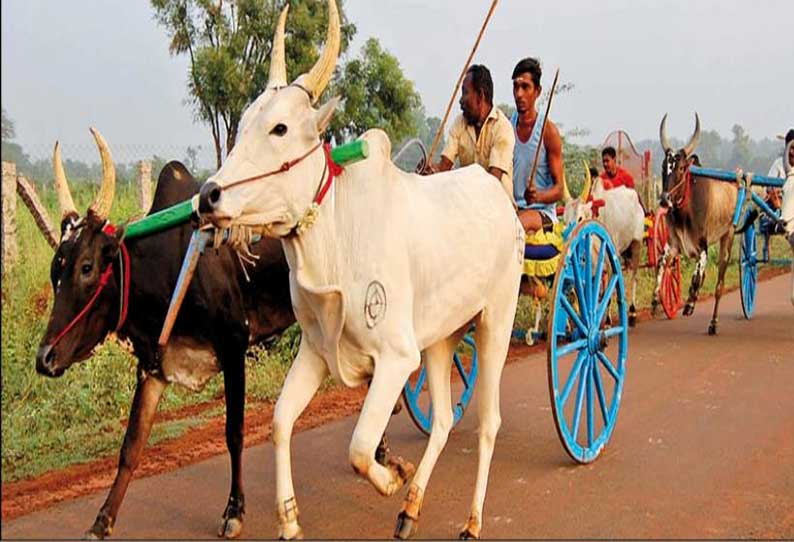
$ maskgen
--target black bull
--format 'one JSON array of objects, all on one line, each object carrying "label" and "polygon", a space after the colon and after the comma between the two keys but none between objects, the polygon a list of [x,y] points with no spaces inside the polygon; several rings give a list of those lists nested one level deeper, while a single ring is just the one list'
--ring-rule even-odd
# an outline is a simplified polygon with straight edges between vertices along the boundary
[{"label": "black bull", "polygon": [[[279,334],[295,321],[289,296],[288,269],[280,243],[268,238],[251,247],[260,257],[253,269],[248,269],[251,282],[246,281],[237,259],[231,249],[207,250],[200,261],[178,317],[168,347],[159,354],[157,342],[193,228],[188,224],[153,235],[125,242],[130,258],[128,315],[117,335],[130,339],[139,362],[137,383],[115,479],[107,498],[87,535],[100,538],[110,534],[126,491],[150,433],[156,408],[168,383],[176,381],[198,390],[219,370],[223,372],[226,407],[226,440],[231,460],[231,491],[218,535],[230,537],[239,535],[245,510],[240,466],[243,441],[245,381],[245,354],[249,344],[265,341]],[[51,277],[55,293],[54,306],[36,359],[36,371],[47,376],[59,376],[73,363],[88,358],[93,348],[116,328],[120,312],[118,238],[103,231],[104,220],[90,212],[75,230],[60,243],[52,264]],[[180,162],[170,162],[161,171],[151,212],[157,211],[194,196],[200,186]],[[110,264],[114,273],[91,307],[61,339],[52,344],[86,304],[97,288],[98,276]]]}]

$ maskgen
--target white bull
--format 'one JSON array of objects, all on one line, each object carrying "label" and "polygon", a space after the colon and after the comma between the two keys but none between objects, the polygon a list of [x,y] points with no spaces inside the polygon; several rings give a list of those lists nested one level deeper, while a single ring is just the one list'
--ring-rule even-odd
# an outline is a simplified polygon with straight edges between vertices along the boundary
[{"label": "white bull", "polygon": [[[334,0],[329,0],[329,30],[324,52],[312,70],[284,88],[284,67],[272,76],[267,90],[247,110],[240,138],[221,169],[201,188],[200,207],[216,225],[243,224],[258,226],[267,235],[281,239],[289,263],[292,304],[303,332],[300,348],[277,402],[273,423],[276,464],[276,492],[279,536],[290,539],[301,535],[290,463],[290,441],[294,423],[328,374],[350,387],[372,381],[350,444],[349,458],[354,470],[384,495],[394,494],[414,475],[398,518],[396,536],[407,537],[415,532],[428,479],[452,428],[450,376],[452,353],[470,323],[474,320],[479,357],[479,465],[469,518],[461,534],[465,537],[479,537],[490,462],[500,422],[499,383],[508,348],[517,301],[524,246],[524,233],[504,189],[479,165],[425,178],[400,171],[390,160],[391,144],[383,131],[373,129],[363,135],[370,148],[370,158],[349,167],[333,181],[333,196],[323,200],[330,167],[319,143],[338,102],[334,98],[318,110],[312,109],[334,70],[339,48],[339,19]],[[418,368],[423,353],[434,414],[428,446],[417,469],[398,458],[379,465],[374,453],[408,376]]]},{"label": "white bull", "polygon": [[644,232],[645,213],[636,190],[622,186],[607,190],[603,186],[601,179],[597,178],[594,183],[591,178],[587,164],[585,163],[586,183],[579,197],[566,202],[563,219],[568,224],[594,218],[593,200],[603,200],[604,204],[598,213],[598,218],[609,234],[619,254],[624,256],[631,271],[632,296],[629,312],[629,322],[632,327],[636,324],[636,300],[637,278]]},{"label": "white bull", "polygon": [[783,188],[783,200],[781,208],[781,218],[785,225],[786,236],[792,249],[792,283],[791,300],[794,305],[794,168],[792,164],[794,161],[794,140],[787,145],[783,158],[784,169],[786,174],[786,181]]}]

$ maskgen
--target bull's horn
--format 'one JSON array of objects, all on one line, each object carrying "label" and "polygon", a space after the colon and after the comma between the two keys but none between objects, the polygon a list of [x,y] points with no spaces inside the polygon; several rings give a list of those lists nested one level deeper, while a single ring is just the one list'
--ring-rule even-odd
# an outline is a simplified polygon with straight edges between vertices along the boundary
[{"label": "bull's horn", "polygon": [[287,86],[287,74],[285,54],[285,28],[289,4],[287,3],[281,12],[277,25],[273,40],[270,64],[269,78],[267,88],[277,88]]},{"label": "bull's horn", "polygon": [[572,197],[568,187],[567,182],[566,176],[564,170],[563,171],[563,180],[562,178],[563,184],[563,202],[567,204],[569,202],[572,200]]},{"label": "bull's horn", "polygon": [[791,149],[794,145],[794,141],[790,141],[787,145],[783,157],[783,165],[785,173],[787,178],[792,174],[792,167],[789,161],[789,156],[791,152]]},{"label": "bull's horn", "polygon": [[695,113],[696,122],[695,131],[693,135],[688,144],[684,147],[684,151],[686,156],[690,156],[695,150],[699,141],[701,130],[699,117],[697,113]]},{"label": "bull's horn", "polygon": [[590,173],[588,164],[585,161],[585,176],[586,174],[585,183],[582,192],[580,196],[580,201],[583,202],[588,200],[589,198],[592,186],[592,177]]},{"label": "bull's horn", "polygon": [[96,198],[89,208],[93,212],[100,217],[107,219],[113,202],[115,190],[115,169],[110,151],[104,138],[95,128],[91,127],[90,130],[96,142],[101,157],[103,176],[100,188]]},{"label": "bull's horn", "polygon": [[667,134],[666,125],[667,113],[665,113],[660,125],[660,141],[663,149],[665,153],[669,152],[672,148],[669,141]]},{"label": "bull's horn", "polygon": [[325,89],[333,74],[338,59],[341,39],[341,32],[339,15],[335,0],[329,0],[329,16],[327,33],[325,46],[319,59],[302,81],[302,86],[312,95],[312,103],[317,101]]},{"label": "bull's horn", "polygon": [[53,163],[54,183],[62,218],[70,214],[78,214],[72,198],[66,177],[60,154],[59,143],[56,141],[53,154]]}]

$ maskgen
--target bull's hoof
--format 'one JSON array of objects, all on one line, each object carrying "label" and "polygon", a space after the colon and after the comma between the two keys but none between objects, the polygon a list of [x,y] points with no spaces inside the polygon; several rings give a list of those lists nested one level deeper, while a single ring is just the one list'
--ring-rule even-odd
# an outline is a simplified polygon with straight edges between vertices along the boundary
[{"label": "bull's hoof", "polygon": [[694,305],[692,304],[687,303],[684,308],[683,311],[683,315],[686,316],[691,316],[694,312]]},{"label": "bull's hoof", "polygon": [[403,511],[398,515],[397,522],[394,534],[394,538],[398,539],[405,540],[413,536],[418,531],[418,521],[410,517]]},{"label": "bull's hoof", "polygon": [[651,304],[651,315],[654,319],[655,318],[660,315],[660,304],[658,300],[654,299]]},{"label": "bull's hoof", "polygon": [[716,336],[717,334],[717,327],[716,323],[713,322],[709,324],[708,333],[711,336]]},{"label": "bull's hoof", "polygon": [[459,540],[480,540],[480,530],[481,532],[480,522],[473,517],[470,517],[463,529],[459,535]]},{"label": "bull's hoof", "polygon": [[480,539],[479,535],[478,535],[474,533],[470,530],[468,529],[463,530],[459,535],[459,539],[462,540],[478,540]]},{"label": "bull's hoof", "polygon": [[636,327],[637,320],[636,315],[637,314],[630,314],[628,319],[629,325],[629,327]]},{"label": "bull's hoof", "polygon": [[223,520],[217,534],[219,538],[233,539],[239,537],[242,532],[243,526],[242,518],[231,517]]},{"label": "bull's hoof", "polygon": [[112,529],[111,523],[109,519],[103,516],[98,516],[95,521],[92,527],[84,533],[83,540],[102,540],[111,535]]},{"label": "bull's hoof", "polygon": [[404,483],[409,481],[413,476],[416,470],[415,466],[411,463],[406,461],[401,457],[397,456],[389,459],[387,463],[388,468],[397,474],[400,480]]},{"label": "bull's hoof", "polygon": [[303,540],[303,533],[302,529],[296,521],[289,524],[281,525],[279,528],[279,534],[278,536],[279,540]]}]

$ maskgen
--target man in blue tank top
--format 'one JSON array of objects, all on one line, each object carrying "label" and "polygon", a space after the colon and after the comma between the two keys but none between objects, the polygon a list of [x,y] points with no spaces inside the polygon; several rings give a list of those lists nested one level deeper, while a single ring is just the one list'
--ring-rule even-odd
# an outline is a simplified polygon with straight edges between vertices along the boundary
[{"label": "man in blue tank top", "polygon": [[[537,113],[536,102],[541,94],[542,88],[540,83],[542,73],[539,61],[533,58],[525,58],[516,65],[512,75],[514,96],[516,111],[512,119],[516,139],[513,158],[513,194],[518,207],[518,216],[526,232],[530,234],[542,229],[549,231],[557,221],[556,214],[556,203],[562,199],[564,191],[563,178],[562,141],[557,127],[549,118],[543,130],[543,113]],[[538,163],[533,184],[529,182],[536,153],[540,147]]]}]

